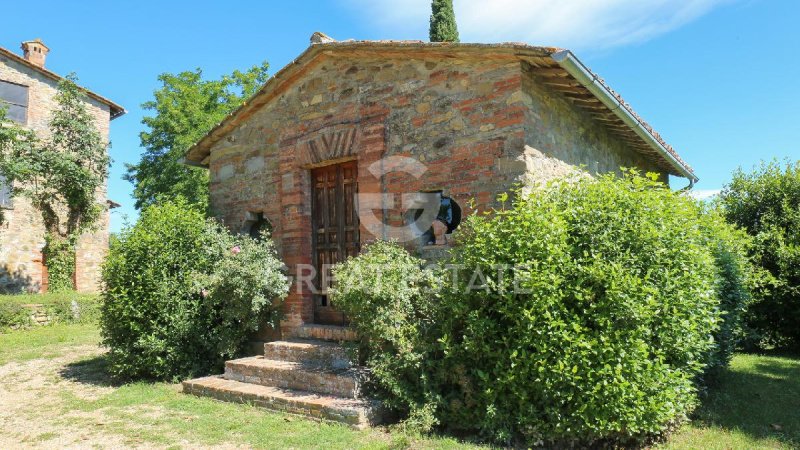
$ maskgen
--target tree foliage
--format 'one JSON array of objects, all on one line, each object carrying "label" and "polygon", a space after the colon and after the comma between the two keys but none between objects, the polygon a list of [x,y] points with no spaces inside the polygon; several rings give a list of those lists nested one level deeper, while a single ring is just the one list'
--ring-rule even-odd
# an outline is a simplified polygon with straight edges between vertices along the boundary
[{"label": "tree foliage", "polygon": [[107,148],[83,99],[83,93],[76,83],[77,79],[74,74],[66,77],[59,83],[55,109],[48,125],[48,135],[41,139],[32,131],[13,126],[4,127],[0,139],[0,171],[12,185],[12,195],[26,197],[41,215],[46,232],[45,255],[54,266],[50,268],[50,285],[52,290],[72,289],[72,276],[74,272],[74,251],[77,240],[83,232],[91,229],[99,219],[104,207],[96,198],[105,183],[110,163]]},{"label": "tree foliage", "polygon": [[181,196],[191,203],[205,208],[208,203],[208,175],[206,170],[190,167],[181,162],[189,148],[257,91],[267,80],[268,63],[264,62],[243,72],[237,70],[216,80],[205,80],[201,69],[173,74],[163,74],[158,77],[162,85],[154,94],[154,99],[143,104],[143,108],[154,113],[141,121],[148,129],[140,133],[140,141],[144,151],[139,163],[127,166],[125,179],[133,183],[137,209],[156,203],[161,198],[171,199]]},{"label": "tree foliage", "polygon": [[432,0],[432,13],[430,17],[430,23],[429,38],[431,42],[452,42],[456,43],[460,41],[457,26],[453,4],[452,0]]},{"label": "tree foliage", "polygon": [[726,186],[719,197],[728,221],[741,227],[754,237],[755,242],[751,252],[755,263],[761,270],[762,277],[754,293],[754,299],[748,310],[746,321],[750,331],[751,345],[774,346],[800,349],[800,162],[786,162],[772,161],[763,163],[749,174],[739,169],[734,174],[731,183]]},{"label": "tree foliage", "polygon": [[[2,104],[0,104],[0,175],[7,187],[11,185],[11,178],[16,165],[12,164],[14,155],[21,152],[28,152],[31,150],[24,150],[25,147],[29,147],[38,144],[37,136],[30,130],[21,127],[6,118],[6,111]],[[4,224],[4,211],[0,207],[0,224]],[[12,198],[14,193],[10,191]]]}]

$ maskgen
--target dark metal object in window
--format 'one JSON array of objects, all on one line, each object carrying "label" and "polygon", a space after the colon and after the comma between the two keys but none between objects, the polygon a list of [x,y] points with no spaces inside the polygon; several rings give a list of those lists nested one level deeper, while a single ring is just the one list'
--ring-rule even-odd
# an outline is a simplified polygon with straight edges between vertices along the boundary
[{"label": "dark metal object in window", "polygon": [[[440,208],[435,220],[439,220],[447,226],[446,234],[451,234],[460,224],[462,217],[462,211],[460,206],[450,197],[442,195],[440,198]],[[422,245],[431,245],[435,243],[436,239],[434,234],[433,227],[431,227],[423,232],[420,238]],[[423,212],[420,208],[412,211],[413,222],[419,220]]]}]

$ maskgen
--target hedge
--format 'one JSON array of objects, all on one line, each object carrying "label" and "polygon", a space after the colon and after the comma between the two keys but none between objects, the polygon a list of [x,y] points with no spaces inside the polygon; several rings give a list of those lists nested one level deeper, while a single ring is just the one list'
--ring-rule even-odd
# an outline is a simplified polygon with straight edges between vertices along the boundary
[{"label": "hedge", "polygon": [[[333,300],[352,320],[360,335],[377,394],[416,425],[475,431],[504,444],[603,445],[638,444],[664,433],[686,419],[697,403],[697,394],[706,373],[727,364],[736,338],[739,316],[746,297],[747,261],[741,252],[748,240],[712,211],[650,178],[627,172],[624,177],[607,176],[556,183],[506,204],[503,209],[468,217],[449,265],[425,272],[422,263],[394,244],[380,243],[337,267]],[[366,272],[381,273],[379,277],[363,277]]]}]

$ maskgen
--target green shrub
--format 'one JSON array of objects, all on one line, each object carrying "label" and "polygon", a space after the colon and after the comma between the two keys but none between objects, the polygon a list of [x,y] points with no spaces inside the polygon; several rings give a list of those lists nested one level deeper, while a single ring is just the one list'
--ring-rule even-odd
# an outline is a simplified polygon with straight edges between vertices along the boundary
[{"label": "green shrub", "polygon": [[800,267],[800,162],[782,164],[776,161],[763,164],[748,174],[740,170],[734,173],[732,182],[723,189],[719,199],[728,221],[746,230],[755,240],[750,253],[762,276],[753,293],[754,298],[746,316],[747,327],[750,331],[749,342],[762,348],[774,346],[798,350],[800,346]]},{"label": "green shrub", "polygon": [[104,285],[101,324],[104,342],[109,348],[110,369],[115,375],[130,378],[180,379],[219,370],[225,360],[238,356],[250,335],[265,321],[277,319],[277,311],[272,302],[286,295],[289,283],[281,271],[282,266],[269,239],[257,241],[249,237],[232,235],[215,222],[206,220],[202,212],[181,201],[148,207],[134,226],[123,231],[113,243],[103,270]]},{"label": "green shrub", "polygon": [[99,302],[96,298],[83,296],[74,296],[76,297],[56,300],[52,302],[44,304],[45,312],[52,322],[72,324],[85,324],[98,323],[100,315],[100,306]]},{"label": "green shrub", "polygon": [[25,327],[31,325],[31,311],[19,304],[11,302],[0,302],[0,332],[15,328]]},{"label": "green shrub", "polygon": [[414,257],[396,244],[379,241],[368,246],[359,257],[349,259],[334,268],[335,284],[330,292],[335,305],[347,314],[359,335],[365,338],[362,343],[366,364],[371,370],[377,393],[384,400],[385,406],[411,415],[411,422],[428,431],[437,421],[428,413],[432,405],[438,404],[437,393],[439,386],[437,381],[440,359],[434,356],[437,347],[436,336],[441,333],[433,329],[441,322],[435,315],[439,312],[432,292],[435,280],[434,273],[423,270],[424,261]]},{"label": "green shrub", "polygon": [[745,328],[743,322],[748,307],[752,300],[752,292],[758,278],[756,271],[747,255],[752,245],[752,241],[743,230],[728,225],[717,207],[709,209],[702,217],[698,219],[698,223],[706,227],[704,232],[708,240],[707,244],[714,258],[717,274],[715,291],[720,303],[719,307],[722,315],[720,326],[714,335],[715,344],[707,361],[706,374],[714,377],[719,375],[720,371],[728,366],[736,349],[746,338]]},{"label": "green shrub", "polygon": [[[334,302],[349,315],[360,333],[378,390],[401,412],[428,425],[437,422],[446,427],[477,430],[505,444],[519,438],[526,444],[545,442],[573,445],[631,444],[665,432],[685,419],[696,403],[697,383],[704,371],[727,363],[743,302],[745,263],[740,251],[745,241],[715,213],[706,211],[694,201],[652,180],[629,173],[622,179],[611,176],[555,184],[514,201],[510,208],[466,219],[447,271],[436,270],[423,275],[419,261],[384,243],[337,267]],[[381,276],[363,287],[364,270],[382,266]]]},{"label": "green shrub", "polygon": [[[81,324],[97,323],[99,318],[99,298],[93,294],[82,294],[72,291],[63,291],[57,293],[35,294],[23,294],[0,296],[0,315],[18,317],[14,321],[6,326],[17,328],[24,328],[32,325],[31,316],[37,308],[49,318],[50,323]],[[41,305],[36,308],[23,305]]]}]

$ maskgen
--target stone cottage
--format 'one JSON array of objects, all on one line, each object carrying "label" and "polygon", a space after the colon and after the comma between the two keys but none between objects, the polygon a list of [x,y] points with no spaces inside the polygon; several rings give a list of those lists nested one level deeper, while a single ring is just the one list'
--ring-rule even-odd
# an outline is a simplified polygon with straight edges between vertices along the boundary
[{"label": "stone cottage", "polygon": [[[0,46],[0,104],[7,109],[7,118],[44,136],[48,133],[48,124],[53,110],[56,106],[55,97],[61,76],[47,69],[44,64],[50,49],[39,40],[22,42],[23,57]],[[47,268],[41,252],[44,245],[44,229],[40,215],[25,198],[10,198],[8,185],[0,177],[0,208],[4,209],[5,223],[0,224],[0,292],[42,292],[47,290]],[[98,290],[100,266],[108,250],[109,232],[109,215],[107,211],[101,219],[95,232],[86,234],[79,239],[76,256],[75,288],[82,292],[94,292]],[[117,104],[86,89],[85,101],[88,110],[95,119],[95,124],[103,139],[108,141],[110,121],[124,114],[125,110]],[[107,200],[105,186],[97,195],[98,202],[111,208],[116,204]]]},{"label": "stone cottage", "polygon": [[210,169],[211,208],[232,229],[248,233],[269,227],[280,254],[296,281],[284,305],[280,341],[265,344],[264,357],[228,362],[225,376],[186,382],[186,391],[242,400],[359,425],[369,422],[374,412],[367,403],[350,403],[358,395],[353,372],[308,370],[308,362],[336,363],[341,358],[329,341],[352,339],[345,320],[326,296],[326,266],[358,253],[363,244],[376,239],[396,238],[426,257],[434,257],[448,245],[448,234],[456,232],[461,215],[494,207],[498,195],[519,185],[539,183],[572,172],[577,166],[594,175],[630,167],[657,173],[668,183],[669,175],[686,178],[690,186],[698,179],[692,170],[630,106],[569,51],[516,43],[490,44],[429,43],[417,41],[335,41],[317,32],[310,47],[276,75],[251,99],[220,123],[187,153],[186,163]]}]

